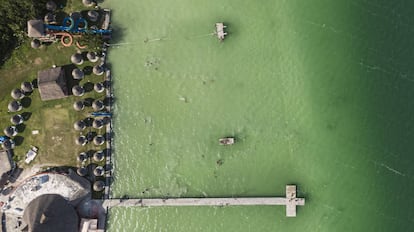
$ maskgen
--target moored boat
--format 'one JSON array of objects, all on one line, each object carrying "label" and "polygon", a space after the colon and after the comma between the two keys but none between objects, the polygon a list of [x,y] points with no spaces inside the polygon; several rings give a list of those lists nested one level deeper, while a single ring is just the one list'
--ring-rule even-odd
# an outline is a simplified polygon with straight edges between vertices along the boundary
[{"label": "moored boat", "polygon": [[219,140],[219,144],[222,145],[230,145],[234,144],[235,140],[235,138],[231,137],[223,137],[225,138],[220,138]]}]

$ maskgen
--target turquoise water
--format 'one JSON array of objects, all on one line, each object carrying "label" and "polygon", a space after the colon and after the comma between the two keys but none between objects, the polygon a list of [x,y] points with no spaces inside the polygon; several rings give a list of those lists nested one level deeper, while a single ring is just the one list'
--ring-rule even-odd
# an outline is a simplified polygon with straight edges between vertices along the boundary
[{"label": "turquoise water", "polygon": [[[114,25],[117,31],[109,57],[114,73],[114,85],[116,98],[115,179],[112,189],[113,197],[129,196],[133,197],[246,196],[283,196],[285,184],[293,183],[298,185],[299,195],[307,199],[306,206],[299,208],[297,218],[285,218],[284,207],[172,208],[115,208],[110,211],[109,231],[410,231],[414,229],[414,203],[412,198],[414,171],[411,167],[414,135],[413,111],[414,85],[413,67],[414,49],[412,43],[414,2],[404,1],[393,3],[386,1],[253,1],[245,2],[232,0],[190,1],[116,1],[107,0],[104,5],[113,9]],[[229,37],[221,44],[211,34],[217,21],[228,23]],[[218,146],[217,138],[234,135],[238,142],[232,147]]]}]

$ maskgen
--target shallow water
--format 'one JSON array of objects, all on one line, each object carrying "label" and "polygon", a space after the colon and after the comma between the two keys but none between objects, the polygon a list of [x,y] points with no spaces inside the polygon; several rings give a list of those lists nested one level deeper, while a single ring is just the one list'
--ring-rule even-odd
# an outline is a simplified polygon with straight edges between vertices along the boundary
[{"label": "shallow water", "polygon": [[[113,68],[116,100],[115,179],[112,189],[113,197],[129,196],[133,197],[240,196],[283,196],[285,185],[291,182],[298,185],[299,195],[307,199],[306,206],[299,208],[297,219],[285,218],[284,207],[172,208],[115,208],[110,211],[109,231],[409,231],[414,229],[414,203],[412,198],[414,171],[411,167],[414,135],[412,118],[414,90],[412,28],[414,17],[411,13],[414,2],[404,1],[393,3],[386,1],[273,1],[269,0],[244,2],[232,0],[189,1],[117,1],[107,0],[104,5],[113,9],[114,26],[117,34],[109,58]],[[226,22],[230,36],[221,44],[211,34],[217,21]],[[216,139],[230,135],[236,137],[237,143],[230,147],[219,146]]]}]

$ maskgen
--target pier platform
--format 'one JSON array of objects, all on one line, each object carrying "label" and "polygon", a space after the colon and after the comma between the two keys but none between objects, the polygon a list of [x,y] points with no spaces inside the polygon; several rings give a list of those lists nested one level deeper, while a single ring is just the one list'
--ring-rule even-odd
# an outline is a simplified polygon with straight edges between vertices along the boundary
[{"label": "pier platform", "polygon": [[261,206],[286,205],[286,217],[296,217],[296,205],[303,206],[305,203],[305,199],[296,197],[296,185],[286,185],[286,197],[256,197],[234,198],[181,198],[137,199],[108,199],[103,201],[103,208],[120,207],[149,207],[172,206],[241,206]]}]

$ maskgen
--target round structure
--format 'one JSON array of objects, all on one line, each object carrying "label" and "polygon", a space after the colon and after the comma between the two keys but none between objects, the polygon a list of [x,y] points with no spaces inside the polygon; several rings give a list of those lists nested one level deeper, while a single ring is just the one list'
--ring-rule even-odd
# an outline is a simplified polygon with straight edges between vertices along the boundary
[{"label": "round structure", "polygon": [[84,107],[84,103],[81,99],[81,101],[78,101],[74,102],[73,107],[76,111],[80,111],[84,109],[85,105]]},{"label": "round structure", "polygon": [[14,126],[9,126],[5,128],[3,132],[4,132],[5,135],[9,137],[13,137],[17,135],[18,132],[16,127]]},{"label": "round structure", "polygon": [[71,58],[71,62],[76,65],[81,65],[83,62],[83,58],[81,54],[80,53],[76,53],[72,55]]},{"label": "round structure", "polygon": [[99,136],[94,137],[93,141],[95,145],[100,146],[98,145],[102,145],[105,141],[105,138],[101,135],[97,135]]},{"label": "round structure", "polygon": [[104,170],[102,166],[97,166],[94,170],[93,172],[95,176],[100,177],[98,176],[103,176],[104,174]]},{"label": "round structure", "polygon": [[90,7],[92,7],[94,5],[94,1],[90,0],[82,0],[82,2],[85,6]]},{"label": "round structure", "polygon": [[10,139],[5,140],[2,144],[2,148],[6,150],[9,150],[14,149],[15,145],[14,141]]},{"label": "round structure", "polygon": [[49,11],[55,11],[57,8],[57,6],[55,2],[53,1],[48,1],[46,4],[46,9]]},{"label": "round structure", "polygon": [[86,168],[84,167],[80,167],[77,169],[77,173],[79,176],[83,176],[82,177],[87,175],[87,173],[88,173]]},{"label": "round structure", "polygon": [[45,194],[39,196],[30,202],[24,210],[23,220],[27,223],[28,227],[28,231],[48,231],[71,232],[75,232],[79,231],[78,224],[79,226],[79,218],[75,209],[66,199],[61,196],[57,194]]},{"label": "round structure", "polygon": [[98,12],[94,10],[89,10],[87,14],[90,21],[95,22],[98,20],[99,14]]},{"label": "round structure", "polygon": [[8,105],[8,110],[11,112],[16,112],[21,110],[22,108],[22,106],[20,102],[15,100],[13,101],[11,101]]},{"label": "round structure", "polygon": [[14,115],[13,115],[10,120],[12,124],[17,125],[19,125],[23,123],[24,121],[24,117],[23,119],[22,115],[18,114]]},{"label": "round structure", "polygon": [[31,42],[31,47],[35,49],[39,48],[41,46],[41,42],[37,39],[33,39]]},{"label": "round structure", "polygon": [[46,14],[44,18],[44,22],[48,24],[54,22],[55,20],[55,15],[54,17],[53,13],[50,13],[50,12]]},{"label": "round structure", "polygon": [[98,93],[102,93],[105,89],[105,87],[103,83],[101,82],[96,82],[98,83],[94,84],[94,90]]},{"label": "round structure", "polygon": [[78,85],[74,85],[76,86],[73,86],[72,91],[73,95],[76,96],[83,96],[85,92],[84,88]]},{"label": "round structure", "polygon": [[96,53],[97,52],[88,52],[87,55],[88,60],[92,62],[96,62],[100,59],[99,58]]},{"label": "round structure", "polygon": [[104,71],[104,68],[103,67],[99,65],[95,65],[93,68],[93,73],[96,75],[102,75]]},{"label": "round structure", "polygon": [[98,99],[99,100],[95,100],[92,104],[92,106],[95,111],[99,111],[103,109],[104,108],[104,104],[103,101]]},{"label": "round structure", "polygon": [[78,162],[82,162],[86,161],[88,157],[86,153],[84,152],[82,152],[78,155],[77,160]]},{"label": "round structure", "polygon": [[80,121],[76,121],[74,124],[74,129],[78,131],[84,130],[86,128],[86,124],[83,120],[79,120]]},{"label": "round structure", "polygon": [[76,68],[72,70],[72,77],[77,80],[82,80],[84,77],[84,72],[78,68]]},{"label": "round structure", "polygon": [[26,93],[31,93],[33,91],[33,87],[32,83],[28,82],[23,82],[21,85],[21,90]]},{"label": "round structure", "polygon": [[93,190],[97,192],[99,192],[103,190],[105,185],[104,186],[104,182],[102,181],[95,181],[93,185]]},{"label": "round structure", "polygon": [[87,144],[87,140],[85,136],[79,136],[76,140],[76,144],[83,146]]},{"label": "round structure", "polygon": [[93,156],[93,160],[96,162],[100,162],[104,160],[104,155],[103,151],[98,151],[96,152],[95,152]]},{"label": "round structure", "polygon": [[16,88],[12,90],[11,93],[11,97],[16,100],[22,99],[24,96],[24,94],[21,89],[18,89]]},{"label": "round structure", "polygon": [[92,124],[93,128],[100,129],[104,126],[104,123],[102,119],[95,119]]}]

